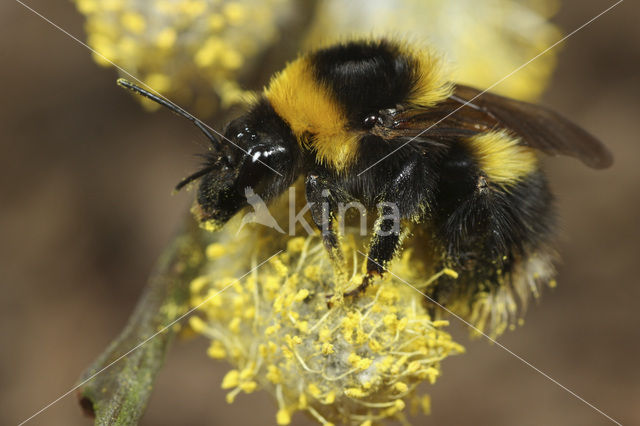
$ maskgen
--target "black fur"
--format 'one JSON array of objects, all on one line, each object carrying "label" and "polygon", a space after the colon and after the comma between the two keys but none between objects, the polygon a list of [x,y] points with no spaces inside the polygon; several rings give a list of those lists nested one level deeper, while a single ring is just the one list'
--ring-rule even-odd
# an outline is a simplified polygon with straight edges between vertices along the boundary
[{"label": "black fur", "polygon": [[352,42],[317,51],[311,56],[316,78],[324,85],[328,86],[340,104],[343,105],[352,127],[357,128],[365,127],[365,118],[376,114],[380,109],[392,108],[406,100],[409,95],[415,79],[416,64],[405,55],[401,55],[398,46],[384,40]]},{"label": "black fur", "polygon": [[488,181],[463,143],[459,142],[453,145],[440,165],[439,183],[435,192],[435,205],[431,219],[435,250],[440,250],[439,266],[447,266],[459,272],[458,279],[441,279],[432,293],[433,299],[445,304],[453,292],[474,294],[478,291],[497,287],[509,281],[509,277],[514,268],[536,251],[544,248],[551,240],[555,231],[556,219],[553,198],[544,175],[540,170],[526,176],[519,182],[505,188]]}]

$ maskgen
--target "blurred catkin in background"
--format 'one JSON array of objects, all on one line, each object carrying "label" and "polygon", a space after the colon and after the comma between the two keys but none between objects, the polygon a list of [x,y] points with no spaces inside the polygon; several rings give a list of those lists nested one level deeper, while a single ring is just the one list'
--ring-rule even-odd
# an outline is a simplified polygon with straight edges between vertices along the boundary
[{"label": "blurred catkin in background", "polygon": [[[484,88],[494,83],[559,39],[560,31],[547,20],[556,12],[557,0],[538,1],[492,0],[477,2],[471,0],[449,1],[445,0],[341,1],[235,0],[159,0],[151,1],[129,0],[75,0],[78,10],[85,15],[88,44],[101,54],[93,54],[99,64],[109,66],[111,61],[141,80],[152,88],[185,107],[193,107],[198,114],[207,117],[216,111],[242,102],[288,59],[292,59],[300,49],[307,49],[340,37],[359,35],[394,35],[431,45],[444,54],[452,66],[452,80]],[[531,100],[537,98],[545,87],[555,63],[556,50],[546,54],[495,89],[512,97]]]}]

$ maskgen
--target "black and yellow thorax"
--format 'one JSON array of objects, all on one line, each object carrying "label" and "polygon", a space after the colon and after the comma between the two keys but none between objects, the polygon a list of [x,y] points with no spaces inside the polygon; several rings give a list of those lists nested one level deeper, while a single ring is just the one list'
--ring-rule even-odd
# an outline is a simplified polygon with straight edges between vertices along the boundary
[{"label": "black and yellow thorax", "polygon": [[398,105],[411,105],[426,108],[433,106],[449,96],[451,89],[445,78],[439,58],[428,49],[418,49],[403,43],[393,43],[384,39],[343,44],[304,55],[290,63],[272,79],[264,94],[278,115],[287,122],[298,141],[303,147],[314,152],[317,161],[341,173],[354,163],[361,137],[365,134],[365,119],[383,109],[394,108]]}]

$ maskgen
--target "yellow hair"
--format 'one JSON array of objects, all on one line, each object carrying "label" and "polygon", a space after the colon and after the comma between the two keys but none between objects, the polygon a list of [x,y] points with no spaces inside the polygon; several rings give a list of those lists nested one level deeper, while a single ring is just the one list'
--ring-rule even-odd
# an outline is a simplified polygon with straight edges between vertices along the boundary
[{"label": "yellow hair", "polygon": [[[300,143],[308,142],[316,152],[317,157],[321,162],[330,164],[338,170],[343,170],[352,162],[357,150],[358,134],[346,130],[347,120],[346,115],[340,105],[334,99],[328,88],[323,86],[314,79],[311,65],[307,57],[302,57],[289,64],[285,69],[274,76],[265,92],[265,96],[269,99],[277,114],[287,122],[298,139]],[[314,135],[311,140],[305,141],[305,137],[310,134]]]},{"label": "yellow hair", "polygon": [[445,68],[441,59],[438,55],[428,48],[418,48],[406,43],[400,45],[401,51],[405,54],[414,59],[417,63],[416,69],[418,73],[415,83],[407,102],[416,106],[423,107],[432,107],[449,97],[453,92],[454,84],[447,81]]},{"label": "yellow hair", "polygon": [[490,181],[499,185],[507,186],[518,182],[531,173],[536,170],[538,160],[534,150],[521,144],[518,138],[511,135],[506,131],[491,131],[469,138],[468,141],[477,160],[482,170]]}]

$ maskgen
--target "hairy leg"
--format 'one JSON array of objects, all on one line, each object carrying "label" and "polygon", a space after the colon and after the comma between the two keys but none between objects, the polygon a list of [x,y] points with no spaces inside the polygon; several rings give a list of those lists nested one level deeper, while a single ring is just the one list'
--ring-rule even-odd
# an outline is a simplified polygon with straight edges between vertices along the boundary
[{"label": "hairy leg", "polygon": [[338,203],[346,199],[345,193],[326,178],[315,173],[309,173],[305,182],[306,199],[310,206],[311,215],[315,225],[321,232],[323,243],[329,255],[338,277],[342,279],[346,279],[346,267],[344,258],[340,243],[340,237],[336,226],[338,210]]}]

